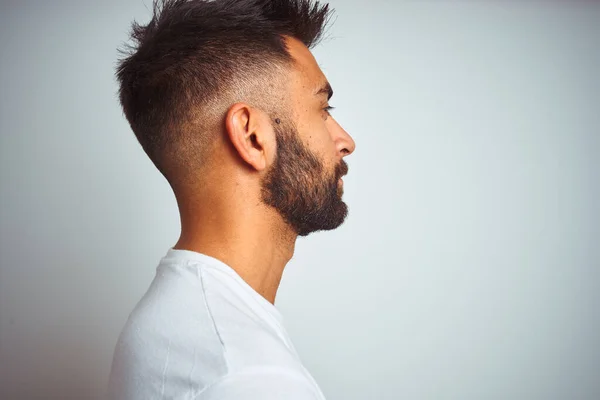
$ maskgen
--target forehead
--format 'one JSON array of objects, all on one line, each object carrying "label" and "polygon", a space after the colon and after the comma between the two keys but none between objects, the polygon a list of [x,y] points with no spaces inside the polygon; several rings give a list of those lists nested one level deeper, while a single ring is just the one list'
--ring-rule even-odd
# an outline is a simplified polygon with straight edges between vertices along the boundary
[{"label": "forehead", "polygon": [[318,65],[316,60],[310,51],[302,42],[295,38],[291,37],[286,37],[286,43],[290,54],[295,61],[294,75],[296,76],[295,83],[301,86],[302,90],[312,95],[315,89],[321,88],[327,81],[326,77]]}]

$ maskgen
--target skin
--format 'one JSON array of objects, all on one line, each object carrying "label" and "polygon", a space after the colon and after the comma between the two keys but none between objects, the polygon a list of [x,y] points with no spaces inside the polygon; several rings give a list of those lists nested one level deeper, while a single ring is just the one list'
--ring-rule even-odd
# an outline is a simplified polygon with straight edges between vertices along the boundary
[{"label": "skin", "polygon": [[182,228],[180,238],[173,248],[196,251],[216,258],[233,268],[252,288],[270,302],[274,303],[284,268],[293,255],[297,237],[318,230],[334,229],[342,223],[347,213],[346,206],[341,199],[343,182],[338,179],[348,171],[344,158],[355,150],[355,143],[351,137],[324,108],[328,106],[328,93],[322,90],[327,84],[327,80],[309,49],[297,39],[286,37],[288,49],[295,62],[286,79],[285,98],[289,99],[289,111],[277,116],[279,123],[265,112],[246,103],[235,103],[227,111],[221,133],[208,162],[210,166],[203,173],[202,184],[193,189],[180,189],[175,192],[179,208]]}]

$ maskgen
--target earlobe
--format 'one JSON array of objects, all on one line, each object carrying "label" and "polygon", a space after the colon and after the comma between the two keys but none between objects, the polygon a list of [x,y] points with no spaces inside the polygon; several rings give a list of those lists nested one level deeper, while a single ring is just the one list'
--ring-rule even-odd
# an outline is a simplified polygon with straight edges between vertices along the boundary
[{"label": "earlobe", "polygon": [[226,115],[225,126],[226,133],[230,140],[234,149],[242,160],[256,170],[263,170],[267,165],[264,143],[264,135],[261,128],[261,119],[258,110],[244,103],[236,103],[230,107]]}]

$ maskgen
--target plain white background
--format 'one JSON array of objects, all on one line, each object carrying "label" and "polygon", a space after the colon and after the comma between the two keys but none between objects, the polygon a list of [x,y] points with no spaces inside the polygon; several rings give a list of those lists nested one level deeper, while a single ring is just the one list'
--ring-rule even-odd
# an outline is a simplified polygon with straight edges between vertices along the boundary
[{"label": "plain white background", "polygon": [[[295,256],[287,267],[276,303],[302,358],[329,399],[600,399],[600,197],[600,3],[588,2],[334,1],[337,17],[325,42],[313,52],[334,88],[335,116],[356,141],[357,149],[349,158],[344,197],[351,211],[347,222],[336,231],[314,234],[298,241]],[[118,105],[114,72],[118,48],[126,40],[131,20],[148,21],[150,0],[74,1],[3,1],[0,7],[0,397],[4,399],[100,399],[103,394],[117,337],[129,313],[152,279],[157,262],[178,239],[179,221],[174,195],[136,142]]]}]

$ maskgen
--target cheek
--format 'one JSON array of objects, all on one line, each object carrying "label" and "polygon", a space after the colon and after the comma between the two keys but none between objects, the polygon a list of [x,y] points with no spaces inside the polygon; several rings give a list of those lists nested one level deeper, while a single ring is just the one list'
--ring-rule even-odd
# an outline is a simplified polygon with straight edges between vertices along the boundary
[{"label": "cheek", "polygon": [[334,154],[333,150],[335,146],[327,126],[326,121],[322,116],[317,118],[311,118],[310,121],[303,128],[305,142],[313,151],[317,152],[322,156],[326,156],[330,157]]},{"label": "cheek", "polygon": [[318,156],[322,160],[326,167],[329,167],[335,155],[335,145],[327,129],[323,126],[319,126],[314,128],[308,132],[305,142],[310,150]]},{"label": "cheek", "polygon": [[299,116],[298,130],[302,141],[305,146],[321,160],[324,168],[329,171],[336,166],[334,166],[336,155],[335,144],[328,128],[328,122],[323,115],[314,112],[314,110],[307,110],[305,114]]}]

